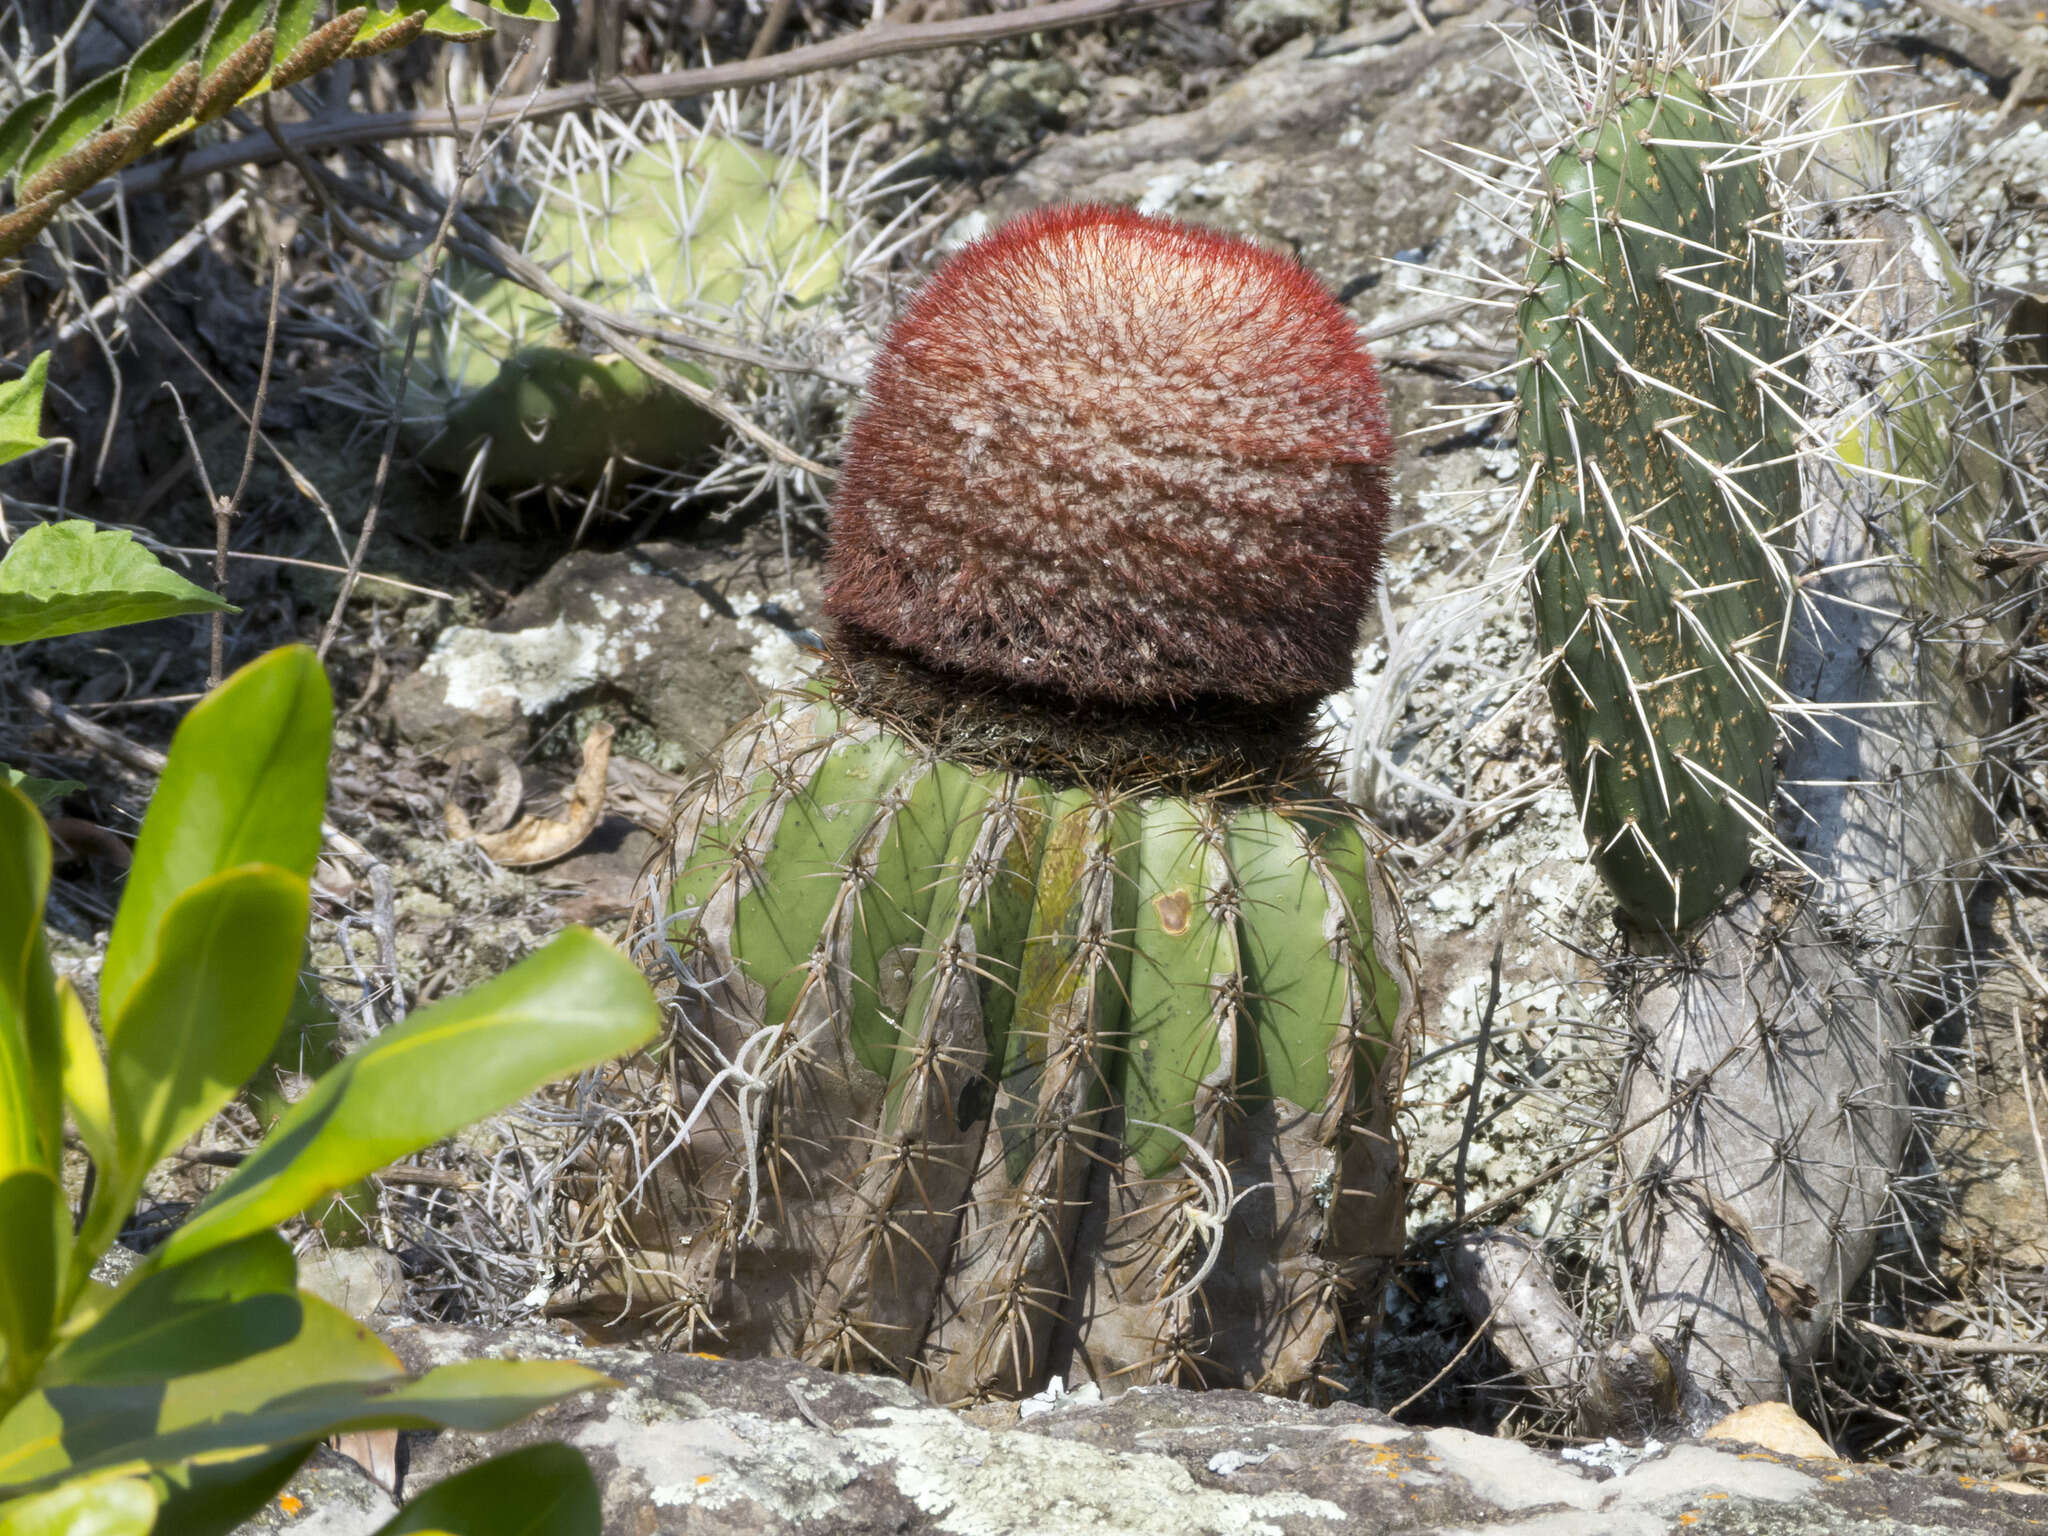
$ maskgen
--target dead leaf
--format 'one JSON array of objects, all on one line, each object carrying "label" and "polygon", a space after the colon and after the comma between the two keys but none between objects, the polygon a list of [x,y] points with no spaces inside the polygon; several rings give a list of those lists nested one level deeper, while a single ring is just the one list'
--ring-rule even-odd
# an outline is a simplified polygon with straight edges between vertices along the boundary
[{"label": "dead leaf", "polygon": [[1748,1405],[1734,1411],[1704,1432],[1703,1439],[1753,1444],[1782,1455],[1806,1459],[1839,1459],[1833,1447],[1787,1403],[1775,1401]]},{"label": "dead leaf", "polygon": [[[527,816],[505,831],[476,833],[471,841],[493,861],[506,866],[528,866],[549,862],[573,852],[589,837],[603,814],[606,778],[614,732],[610,724],[601,723],[593,727],[584,742],[582,762],[562,820]],[[450,812],[461,814],[451,805]]]},{"label": "dead leaf", "polygon": [[1803,1321],[1811,1317],[1820,1300],[1818,1291],[1800,1271],[1768,1255],[1758,1254],[1758,1259],[1769,1298],[1780,1313],[1793,1321]]},{"label": "dead leaf", "polygon": [[399,1432],[394,1429],[375,1430],[347,1432],[331,1437],[329,1444],[338,1453],[354,1461],[376,1482],[395,1495],[399,1486],[398,1450]]},{"label": "dead leaf", "polygon": [[50,836],[66,858],[103,861],[118,869],[126,870],[132,862],[128,844],[116,833],[95,823],[78,818],[58,816],[48,818],[47,824]]},{"label": "dead leaf", "polygon": [[465,842],[479,833],[496,833],[512,825],[524,796],[523,778],[516,762],[501,748],[479,744],[468,744],[449,751],[443,759],[460,775],[464,767],[475,763],[477,776],[492,781],[490,801],[479,818],[474,823],[450,795],[443,808],[444,823],[452,839]]}]

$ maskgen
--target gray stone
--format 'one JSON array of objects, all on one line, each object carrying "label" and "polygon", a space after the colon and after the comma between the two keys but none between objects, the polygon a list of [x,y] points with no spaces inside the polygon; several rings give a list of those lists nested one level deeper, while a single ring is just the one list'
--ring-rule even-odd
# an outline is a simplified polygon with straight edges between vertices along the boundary
[{"label": "gray stone", "polygon": [[1342,24],[1345,8],[1343,0],[1233,0],[1226,11],[1225,32],[1255,53],[1263,53],[1300,35],[1335,33]]},{"label": "gray stone", "polygon": [[821,600],[814,566],[800,562],[785,572],[776,540],[763,536],[734,546],[660,541],[617,552],[577,551],[563,558],[487,627],[452,626],[441,633],[421,670],[393,686],[389,713],[399,735],[419,746],[481,741],[516,748],[530,738],[535,721],[599,687],[618,697],[686,760],[706,752],[767,693],[799,680],[810,667],[802,646]]},{"label": "gray stone", "polygon": [[1298,38],[1189,111],[1140,120],[1124,128],[1050,143],[1000,189],[987,209],[993,221],[1046,204],[1079,199],[1124,203],[1265,238],[1294,254],[1363,312],[1382,307],[1366,291],[1383,283],[1394,255],[1428,250],[1445,239],[1459,210],[1460,181],[1423,151],[1442,152],[1449,141],[1507,150],[1519,90],[1497,56],[1498,40],[1479,20],[1494,13],[1481,10],[1424,34],[1408,18],[1374,19],[1327,38]]},{"label": "gray stone", "polygon": [[[607,1531],[647,1536],[816,1532],[954,1536],[1161,1536],[1288,1536],[1365,1531],[1483,1531],[1509,1536],[1662,1536],[1667,1533],[2020,1533],[2042,1506],[1968,1480],[1935,1480],[1833,1461],[1800,1461],[1742,1447],[1684,1443],[1632,1462],[1620,1476],[1532,1446],[1451,1429],[1415,1430],[1355,1404],[1313,1408],[1251,1393],[1139,1388],[1107,1401],[1076,1394],[1027,1417],[1012,1403],[957,1414],[926,1404],[898,1380],[836,1375],[784,1360],[745,1361],[581,1345],[570,1335],[536,1329],[480,1335],[449,1328],[401,1332],[391,1342],[414,1368],[505,1355],[579,1359],[622,1385],[557,1406],[500,1435],[443,1434],[414,1444],[404,1492],[413,1493],[503,1450],[559,1438],[585,1452],[603,1489]],[[299,1481],[289,1492],[329,1536],[367,1534],[378,1516],[338,1518],[345,1491]]]},{"label": "gray stone", "polygon": [[299,1286],[359,1320],[396,1316],[405,1304],[405,1277],[399,1258],[385,1249],[367,1246],[348,1248],[332,1248],[300,1258]]}]

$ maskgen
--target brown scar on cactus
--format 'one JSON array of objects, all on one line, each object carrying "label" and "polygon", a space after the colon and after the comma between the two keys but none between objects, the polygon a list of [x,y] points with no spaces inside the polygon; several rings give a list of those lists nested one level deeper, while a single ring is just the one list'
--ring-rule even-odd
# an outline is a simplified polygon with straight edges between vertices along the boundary
[{"label": "brown scar on cactus", "polygon": [[1315,1396],[1355,1369],[1402,1241],[1401,1155],[1392,1120],[1415,992],[1409,940],[1363,819],[1328,792],[1309,717],[1322,693],[1345,682],[1386,519],[1390,438],[1378,380],[1350,319],[1302,268],[1238,239],[1109,207],[1037,213],[964,250],[935,276],[888,336],[834,501],[825,684],[769,703],[679,804],[672,839],[643,884],[635,948],[665,990],[673,1023],[667,1056],[648,1070],[669,1104],[667,1143],[622,1196],[591,1183],[577,1198],[611,1206],[622,1260],[598,1278],[587,1305],[657,1320],[676,1343],[902,1374],[944,1402],[1029,1394],[1050,1379],[1211,1384]]}]

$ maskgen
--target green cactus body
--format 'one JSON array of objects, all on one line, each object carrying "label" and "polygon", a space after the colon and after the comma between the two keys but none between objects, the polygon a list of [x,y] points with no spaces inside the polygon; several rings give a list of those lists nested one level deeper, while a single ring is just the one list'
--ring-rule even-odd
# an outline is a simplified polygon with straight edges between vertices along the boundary
[{"label": "green cactus body", "polygon": [[[773,305],[812,306],[836,290],[842,275],[841,230],[827,198],[800,162],[726,138],[706,136],[640,148],[617,165],[601,164],[539,189],[521,247],[564,290],[616,313],[672,322],[678,314],[707,331],[757,319]],[[615,459],[670,466],[688,463],[714,441],[719,425],[702,407],[655,383],[622,358],[585,356],[571,345],[552,301],[466,261],[452,261],[435,296],[449,301],[422,338],[411,383],[438,407],[422,457],[436,468],[465,473],[481,451],[483,483],[519,488],[545,483],[591,485]],[[402,352],[412,286],[393,288],[387,349],[394,369]],[[678,371],[706,387],[715,382],[704,369],[685,363]]]},{"label": "green cactus body", "polygon": [[1772,710],[1791,588],[1777,537],[1799,508],[1795,417],[1801,370],[1789,333],[1785,269],[1767,171],[1717,104],[1687,73],[1639,75],[1551,164],[1518,324],[1522,360],[1519,444],[1534,476],[1525,514],[1536,616],[1570,780],[1597,866],[1624,909],[1642,924],[1679,929],[1710,911],[1748,871],[1752,831],[1769,826],[1777,729]]},{"label": "green cactus body", "polygon": [[[1030,1392],[1054,1370],[1120,1384],[1179,1379],[1284,1390],[1309,1385],[1347,1303],[1370,1302],[1400,1244],[1400,1183],[1389,1096],[1411,984],[1395,909],[1354,812],[1322,798],[1111,793],[938,758],[818,695],[771,705],[688,802],[638,925],[663,940],[679,1023],[674,1069],[701,1115],[661,1186],[667,1247],[683,1232],[677,1306],[710,1348],[795,1354],[824,1365],[905,1373],[944,1402]],[[1086,1339],[1075,1359],[1059,1353],[1069,1333]]]}]

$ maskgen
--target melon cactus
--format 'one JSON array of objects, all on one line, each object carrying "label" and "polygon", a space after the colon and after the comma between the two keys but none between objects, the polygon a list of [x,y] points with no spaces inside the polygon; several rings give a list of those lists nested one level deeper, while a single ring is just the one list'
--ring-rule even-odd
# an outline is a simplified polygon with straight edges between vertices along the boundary
[{"label": "melon cactus", "polygon": [[1681,928],[1710,911],[1749,870],[1751,834],[1770,828],[1782,646],[1793,593],[1779,539],[1799,512],[1796,403],[1804,370],[1790,337],[1782,236],[1763,157],[1685,70],[1644,70],[1609,80],[1610,99],[1548,164],[1518,328],[1523,362],[1518,440],[1534,476],[1525,514],[1536,619],[1571,784],[1596,864],[1624,911],[1648,927]]},{"label": "melon cactus", "polygon": [[1080,207],[1026,217],[953,257],[894,326],[873,373],[834,500],[825,677],[744,725],[684,801],[643,893],[639,941],[675,1015],[669,1061],[679,1131],[648,1183],[638,1236],[674,1255],[653,1294],[689,1347],[793,1354],[832,1367],[897,1372],[948,1403],[1036,1392],[1054,1375],[1118,1386],[1171,1380],[1312,1393],[1341,1370],[1348,1331],[1372,1318],[1401,1239],[1401,1163],[1392,1120],[1414,987],[1400,914],[1360,817],[1324,787],[1310,721],[1322,694],[1345,681],[1384,526],[1390,440],[1378,380],[1347,316],[1298,265],[1232,238],[1118,210]]}]

